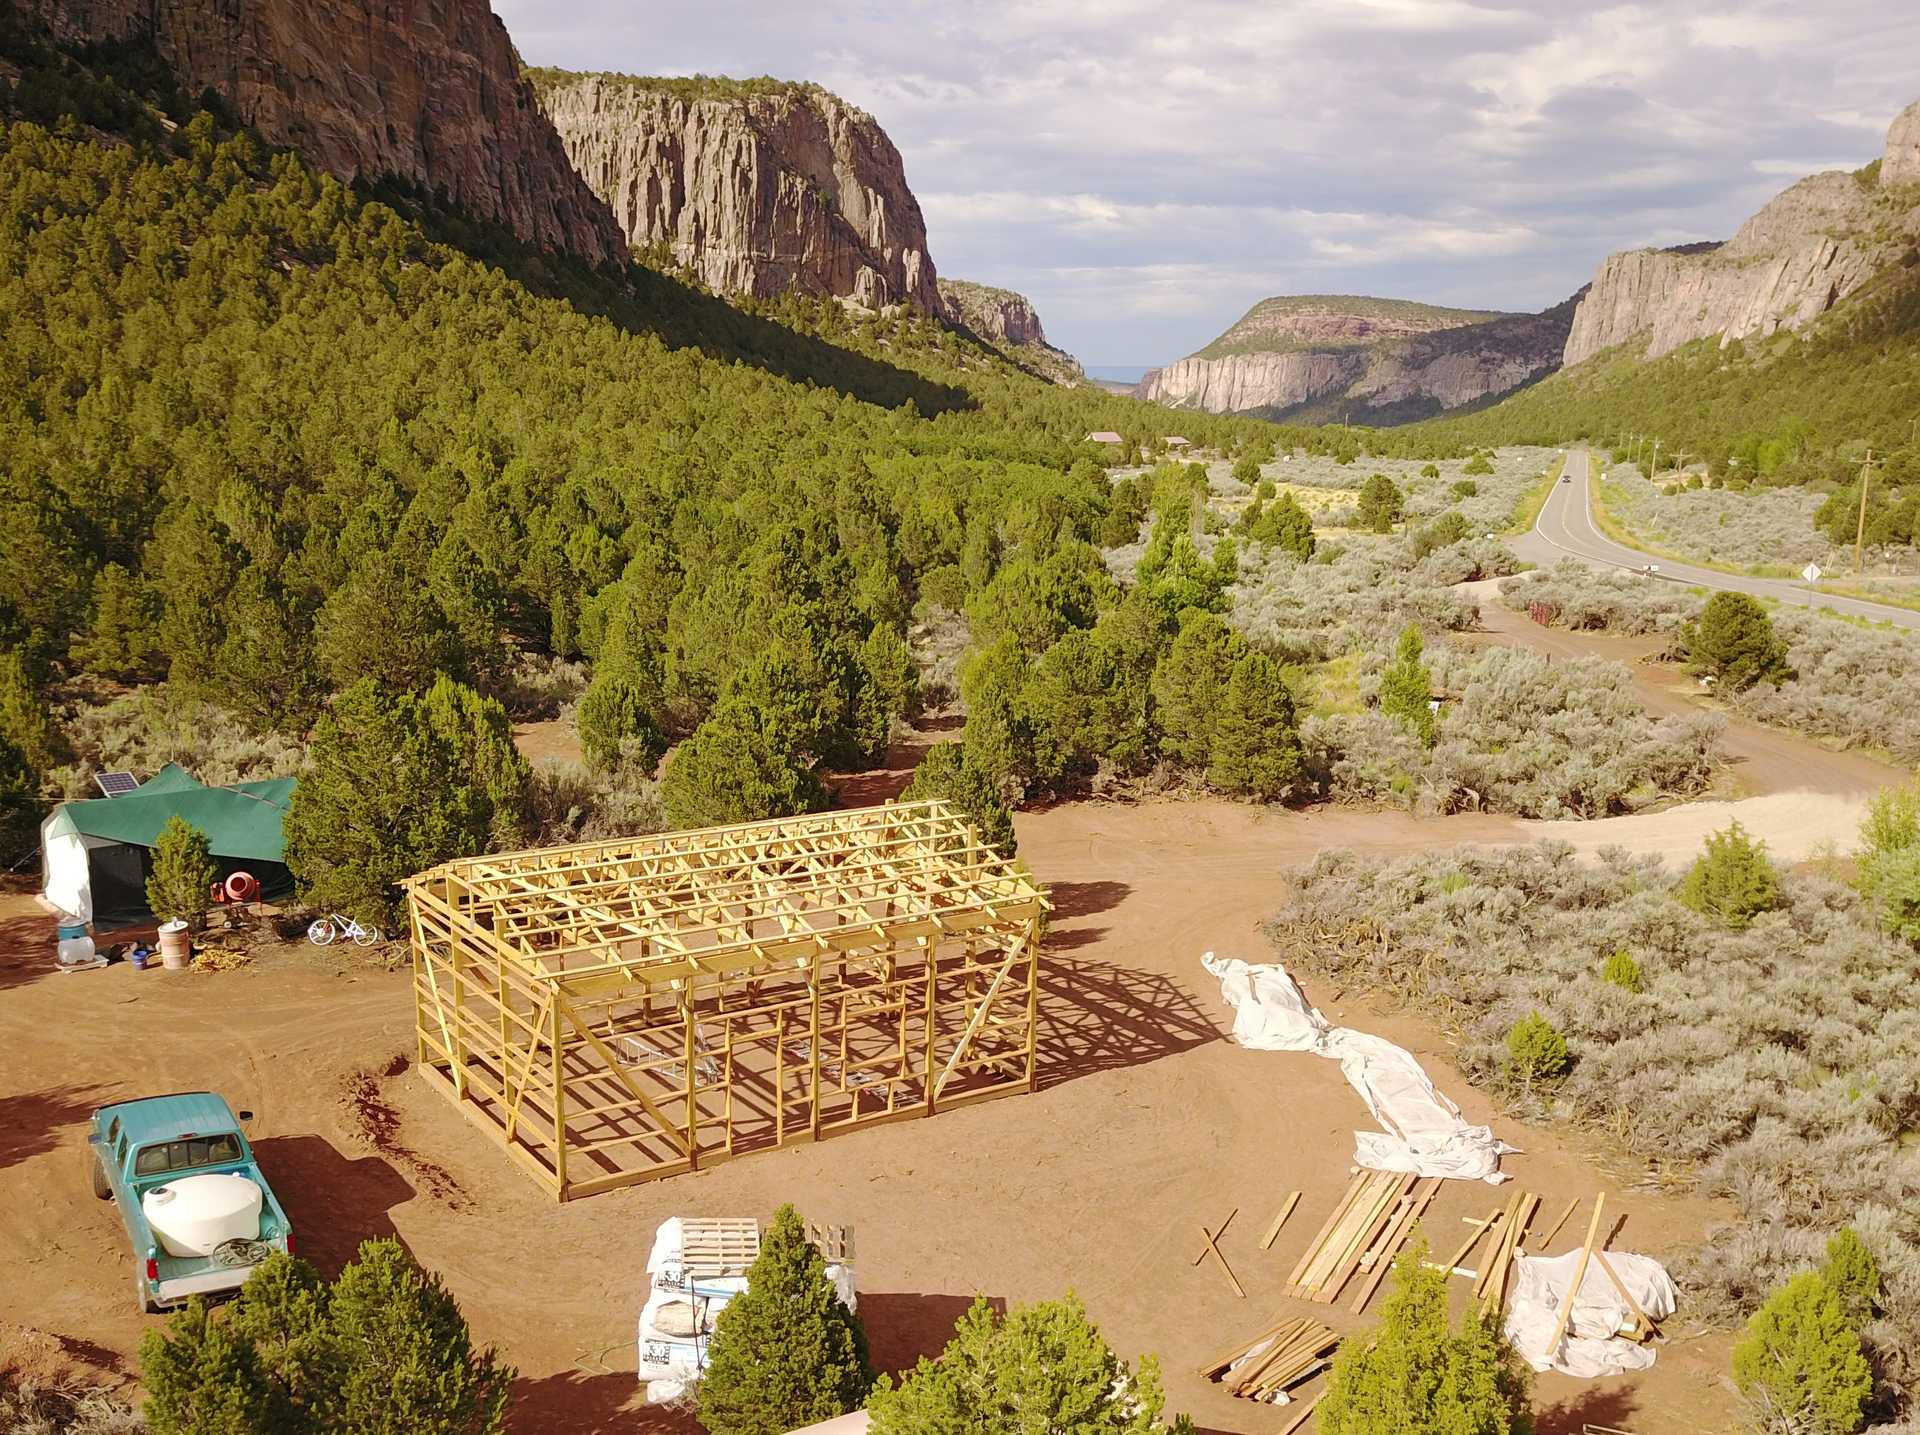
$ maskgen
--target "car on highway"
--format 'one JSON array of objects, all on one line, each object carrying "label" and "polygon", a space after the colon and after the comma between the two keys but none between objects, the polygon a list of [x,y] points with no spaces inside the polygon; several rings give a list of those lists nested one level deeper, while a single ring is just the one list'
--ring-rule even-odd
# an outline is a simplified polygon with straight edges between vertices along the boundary
[{"label": "car on highway", "polygon": [[186,1303],[193,1295],[210,1296],[238,1291],[254,1268],[275,1252],[294,1253],[293,1228],[256,1161],[238,1116],[223,1098],[211,1092],[189,1092],[142,1098],[103,1107],[94,1112],[88,1138],[91,1185],[96,1198],[115,1201],[133,1248],[135,1305],[142,1314]]}]

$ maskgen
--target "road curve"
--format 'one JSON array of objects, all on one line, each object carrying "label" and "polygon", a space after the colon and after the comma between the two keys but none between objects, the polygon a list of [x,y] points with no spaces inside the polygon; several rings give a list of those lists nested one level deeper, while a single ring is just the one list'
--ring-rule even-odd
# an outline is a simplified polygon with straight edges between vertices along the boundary
[{"label": "road curve", "polygon": [[1591,464],[1587,450],[1569,449],[1564,472],[1567,481],[1554,483],[1532,531],[1510,543],[1517,555],[1544,568],[1568,557],[1592,564],[1638,572],[1655,563],[1658,578],[1688,586],[1739,592],[1803,607],[1811,603],[1843,614],[1885,622],[1907,629],[1920,629],[1920,611],[1821,593],[1812,593],[1803,585],[1777,580],[1744,577],[1657,557],[1610,540],[1598,528],[1592,516],[1590,488]]}]

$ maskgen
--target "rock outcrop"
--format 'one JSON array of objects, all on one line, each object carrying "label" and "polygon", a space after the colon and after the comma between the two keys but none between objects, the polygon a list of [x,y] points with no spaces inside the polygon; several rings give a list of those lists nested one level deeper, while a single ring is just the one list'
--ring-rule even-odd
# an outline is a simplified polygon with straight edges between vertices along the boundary
[{"label": "rock outcrop", "polygon": [[937,288],[950,320],[965,328],[986,343],[1007,352],[1008,356],[1058,383],[1071,384],[1085,380],[1079,361],[1048,342],[1038,315],[1028,298],[1013,291],[966,281],[941,278]]},{"label": "rock outcrop", "polygon": [[1194,355],[1149,373],[1138,388],[1141,397],[1168,404],[1217,412],[1258,412],[1277,419],[1319,413],[1378,424],[1422,417],[1510,391],[1557,368],[1573,309],[1573,299],[1540,314],[1495,314],[1349,296],[1289,296],[1262,301],[1218,339]]},{"label": "rock outcrop", "polygon": [[575,169],[609,206],[634,250],[664,252],[715,292],[767,298],[789,291],[839,298],[872,309],[905,302],[933,315],[943,314],[920,207],[907,184],[900,155],[875,119],[816,86],[765,81],[649,80],[621,76],[535,71],[540,102],[557,129]]},{"label": "rock outcrop", "polygon": [[138,41],[151,44],[191,96],[211,88],[270,143],[296,148],[308,161],[345,179],[389,175],[438,191],[475,216],[504,224],[527,241],[599,262],[623,256],[624,245],[607,209],[580,180],[520,72],[512,41],[486,0],[23,0],[63,43]]},{"label": "rock outcrop", "polygon": [[1763,207],[1725,245],[1617,252],[1603,261],[1569,331],[1563,362],[1570,366],[1617,344],[1644,339],[1646,356],[1654,358],[1695,340],[1717,337],[1724,343],[1806,327],[1886,268],[1913,242],[1918,216],[1910,185],[1920,181],[1920,103],[1895,118],[1881,162],[1857,172],[1830,171],[1797,182]]}]

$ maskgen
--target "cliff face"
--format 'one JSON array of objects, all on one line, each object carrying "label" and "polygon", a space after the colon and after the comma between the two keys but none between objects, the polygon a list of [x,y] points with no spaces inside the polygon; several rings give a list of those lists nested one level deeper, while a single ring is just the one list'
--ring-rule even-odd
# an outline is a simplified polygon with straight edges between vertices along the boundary
[{"label": "cliff face", "polygon": [[713,291],[766,298],[790,290],[851,300],[869,309],[906,301],[933,315],[943,313],[919,205],[907,185],[900,154],[873,118],[816,87],[762,83],[648,81],[624,77],[540,72],[540,98],[576,170],[612,210],[628,242],[637,250],[664,247]]},{"label": "cliff face", "polygon": [[1026,297],[1012,291],[971,282],[941,278],[937,287],[949,318],[973,332],[976,336],[1058,383],[1071,384],[1083,381],[1085,375],[1078,361],[1048,341],[1036,311]]},{"label": "cliff face", "polygon": [[1748,220],[1728,243],[1706,251],[1639,250],[1613,254],[1602,262],[1570,330],[1563,360],[1569,366],[1617,344],[1645,336],[1647,357],[1657,357],[1696,339],[1719,337],[1722,342],[1801,328],[1821,316],[1898,258],[1916,232],[1916,204],[1908,186],[1920,181],[1920,103],[1894,120],[1878,171],[1826,172],[1795,183]]},{"label": "cliff face", "polygon": [[297,148],[308,161],[346,179],[390,174],[439,191],[476,216],[503,223],[525,240],[598,262],[622,256],[625,248],[606,208],[580,180],[518,71],[512,43],[486,0],[23,0],[65,42],[141,40],[152,44],[190,95],[211,88],[271,143]]},{"label": "cliff face", "polygon": [[1261,411],[1280,418],[1315,406],[1351,412],[1357,421],[1378,423],[1430,414],[1508,391],[1557,368],[1574,301],[1536,315],[1492,315],[1392,301],[1317,296],[1264,301],[1201,352],[1146,375],[1138,391],[1144,399],[1216,412]]}]

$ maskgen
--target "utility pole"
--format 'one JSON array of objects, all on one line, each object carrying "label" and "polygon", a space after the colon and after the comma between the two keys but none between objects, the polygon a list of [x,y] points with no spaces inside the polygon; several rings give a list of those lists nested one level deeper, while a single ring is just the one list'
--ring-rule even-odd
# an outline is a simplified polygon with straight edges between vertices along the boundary
[{"label": "utility pole", "polygon": [[1863,557],[1864,535],[1873,458],[1871,448],[1868,448],[1861,477],[1862,491],[1856,539],[1856,575],[1864,575]]},{"label": "utility pole", "polygon": [[1660,447],[1660,441],[1656,439],[1653,444],[1652,455],[1651,471],[1649,475],[1650,480],[1657,477],[1658,467],[1657,468],[1658,455]]}]

